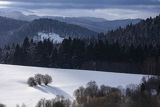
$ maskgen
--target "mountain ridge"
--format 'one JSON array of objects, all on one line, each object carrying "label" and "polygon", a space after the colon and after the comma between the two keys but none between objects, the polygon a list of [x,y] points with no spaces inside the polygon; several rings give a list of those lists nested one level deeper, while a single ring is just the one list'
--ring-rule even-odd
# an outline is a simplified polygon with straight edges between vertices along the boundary
[{"label": "mountain ridge", "polygon": [[89,17],[71,17],[55,16],[45,16],[29,15],[25,15],[21,12],[17,11],[7,11],[4,10],[0,11],[0,16],[3,16],[16,19],[19,20],[28,21],[32,21],[36,19],[43,18],[47,18],[54,19],[64,22],[71,24],[79,25],[79,26],[87,28],[90,30],[97,32],[105,32],[105,33],[109,31],[110,30],[114,30],[118,28],[119,27],[124,27],[129,24],[131,24],[129,23],[135,24],[142,20],[143,19],[129,19],[113,20],[108,20],[103,18]]},{"label": "mountain ridge", "polygon": [[[14,43],[19,43],[23,42],[23,41],[25,37],[30,37],[28,38],[33,39],[34,36],[38,35],[39,32],[54,33],[58,34],[59,35],[64,38],[69,38],[67,37],[76,38],[87,38],[94,37],[98,34],[97,33],[86,28],[84,28],[80,26],[72,24],[69,24],[65,22],[61,22],[53,19],[43,18],[39,18],[41,19],[36,19],[31,22],[29,22],[21,23],[20,27],[15,27],[18,29],[9,30],[11,31],[6,31],[4,35],[1,35],[0,41],[1,43],[0,45],[2,46]],[[14,19],[13,19],[15,22],[15,24],[22,22]],[[7,20],[13,20],[11,19],[2,17],[2,19]],[[12,21],[8,25],[9,27],[11,23],[12,25]],[[0,26],[3,31],[2,27],[4,26],[0,25]]]}]

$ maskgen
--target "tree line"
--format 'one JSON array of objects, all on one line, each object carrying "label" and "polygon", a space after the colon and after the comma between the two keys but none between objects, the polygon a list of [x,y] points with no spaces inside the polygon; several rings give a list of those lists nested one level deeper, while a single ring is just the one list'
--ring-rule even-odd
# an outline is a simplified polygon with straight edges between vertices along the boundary
[{"label": "tree line", "polygon": [[[143,47],[139,45],[137,47],[133,45],[127,47],[123,47],[118,44],[117,42],[112,44],[109,44],[107,40],[105,41],[100,40],[96,41],[83,40],[79,39],[64,39],[64,41],[60,44],[53,44],[49,39],[47,40],[42,41],[38,42],[32,42],[34,41],[27,39],[29,38],[25,38],[24,42],[20,45],[18,44],[11,47],[6,47],[0,51],[0,59],[1,63],[14,64],[18,65],[33,66],[62,68],[79,69],[103,70],[105,71],[107,70],[115,63],[127,65],[137,65],[134,67],[139,69],[134,71],[135,70],[125,71],[126,70],[116,71],[116,70],[113,72],[122,72],[137,73],[154,74],[158,74],[158,70],[160,69],[158,65],[160,64],[159,60],[160,52],[160,47],[154,48],[152,45]],[[113,67],[116,68],[116,66]],[[119,67],[118,65],[117,68]],[[111,70],[112,72],[112,67]]]},{"label": "tree line", "polygon": [[160,78],[158,77],[152,77],[148,78],[144,77],[139,85],[136,85],[132,84],[128,85],[126,89],[121,88],[117,88],[108,86],[102,85],[99,87],[94,80],[88,83],[87,84],[84,88],[84,86],[81,86],[79,89],[75,90],[74,94],[76,98],[76,100],[73,104],[73,107],[159,107],[160,105]]}]

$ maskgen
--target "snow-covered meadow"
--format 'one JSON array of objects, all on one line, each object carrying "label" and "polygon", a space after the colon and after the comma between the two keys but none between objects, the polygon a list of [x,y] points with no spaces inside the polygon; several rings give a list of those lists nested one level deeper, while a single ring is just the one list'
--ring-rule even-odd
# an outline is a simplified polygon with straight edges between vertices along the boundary
[{"label": "snow-covered meadow", "polygon": [[35,41],[45,41],[43,40],[49,39],[51,41],[56,44],[57,43],[63,43],[61,42],[65,39],[59,36],[61,35],[59,35],[55,33],[48,33],[42,32],[38,32],[37,36],[34,36],[33,39]]},{"label": "snow-covered meadow", "polygon": [[[131,84],[139,84],[141,80],[144,75],[126,74],[121,73],[101,72],[94,71],[80,70],[60,69],[50,68],[32,67],[9,65],[0,64],[0,103],[6,104],[7,106],[8,107],[14,107],[17,105],[15,104],[20,104],[24,103],[29,107],[34,107],[38,101],[42,98],[50,99],[55,97],[57,95],[62,95],[72,100],[74,99],[73,93],[75,89],[82,85],[84,86],[86,83],[92,80],[96,81],[98,85],[104,84],[107,85],[117,87],[117,86],[121,86],[126,87],[126,85]],[[34,88],[33,87],[29,87],[26,82],[29,77],[33,76],[38,73],[43,74],[48,74],[52,76],[53,80],[52,84],[49,84],[49,86],[38,86]]]}]

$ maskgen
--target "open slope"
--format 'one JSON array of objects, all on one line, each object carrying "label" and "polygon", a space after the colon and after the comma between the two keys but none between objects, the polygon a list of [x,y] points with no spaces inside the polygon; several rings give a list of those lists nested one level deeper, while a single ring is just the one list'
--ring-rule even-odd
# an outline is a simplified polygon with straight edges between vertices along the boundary
[{"label": "open slope", "polygon": [[[127,74],[118,73],[104,72],[90,71],[84,70],[80,70],[60,69],[48,68],[32,67],[20,66],[10,65],[6,65],[0,64],[0,87],[1,85],[0,92],[0,103],[3,103],[7,105],[7,107],[15,107],[16,104],[20,104],[24,103],[29,107],[34,107],[38,100],[42,99],[40,98],[45,98],[49,99],[53,98],[57,95],[62,95],[70,99],[74,99],[73,94],[74,90],[78,88],[79,86],[84,85],[88,82],[92,80],[96,81],[99,85],[103,84],[116,87],[120,85],[124,87],[128,84],[139,84],[140,81],[143,75]],[[37,73],[46,74],[47,74],[51,75],[53,79],[53,83],[48,86],[38,86],[34,88],[30,87],[26,84],[27,79]]]}]

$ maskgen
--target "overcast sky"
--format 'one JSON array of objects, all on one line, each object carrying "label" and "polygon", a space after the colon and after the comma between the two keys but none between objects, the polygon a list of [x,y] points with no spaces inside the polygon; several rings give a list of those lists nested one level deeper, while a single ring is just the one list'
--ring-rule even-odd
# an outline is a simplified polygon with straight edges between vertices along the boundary
[{"label": "overcast sky", "polygon": [[94,17],[98,17],[107,19],[112,20],[117,19],[136,18],[144,18],[152,16],[153,17],[160,14],[160,0],[0,0],[0,8],[6,8],[8,9],[21,11],[26,14],[34,14],[42,16],[62,16],[81,17],[85,16]]}]

